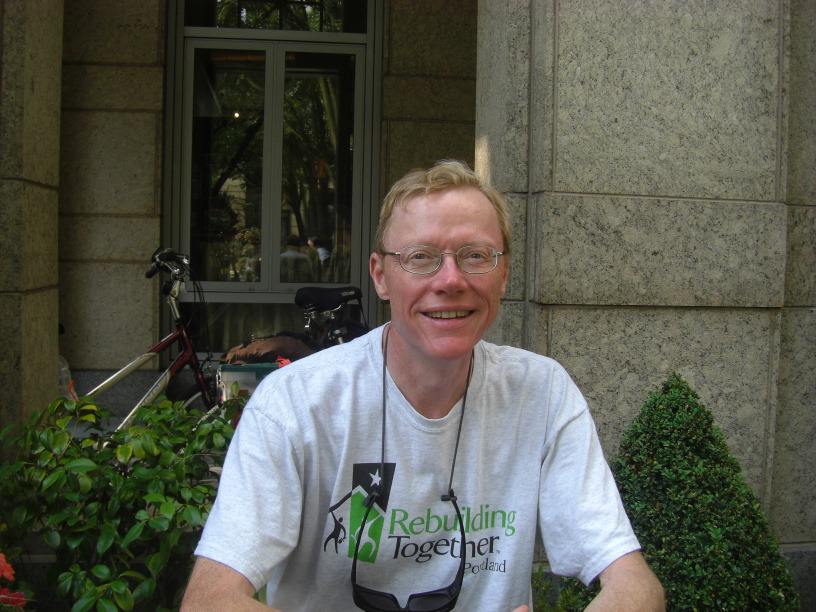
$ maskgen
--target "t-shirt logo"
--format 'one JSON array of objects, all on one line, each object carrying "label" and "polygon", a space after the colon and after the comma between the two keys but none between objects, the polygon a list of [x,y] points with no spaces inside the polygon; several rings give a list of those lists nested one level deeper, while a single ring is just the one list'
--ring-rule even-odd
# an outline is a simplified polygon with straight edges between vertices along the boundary
[{"label": "t-shirt logo", "polygon": [[[384,530],[385,516],[388,506],[395,468],[395,463],[377,463],[353,464],[352,490],[339,501],[328,508],[333,522],[333,529],[324,542],[324,553],[332,542],[335,553],[340,554],[341,544],[347,542],[346,553],[349,558],[353,557],[359,538],[360,542],[357,561],[372,563],[376,560]],[[364,502],[379,484],[380,493],[372,507],[365,525],[365,532],[361,533],[361,526],[366,510]],[[350,517],[348,532],[344,522],[345,517]]]}]

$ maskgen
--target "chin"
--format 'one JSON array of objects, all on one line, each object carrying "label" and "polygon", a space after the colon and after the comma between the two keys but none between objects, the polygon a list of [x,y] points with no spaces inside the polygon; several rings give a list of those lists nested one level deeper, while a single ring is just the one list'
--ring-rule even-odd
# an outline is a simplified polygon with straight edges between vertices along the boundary
[{"label": "chin", "polygon": [[441,361],[455,361],[469,356],[473,348],[480,338],[471,337],[470,338],[452,339],[445,339],[435,342],[431,341],[430,345],[427,350],[429,355]]}]

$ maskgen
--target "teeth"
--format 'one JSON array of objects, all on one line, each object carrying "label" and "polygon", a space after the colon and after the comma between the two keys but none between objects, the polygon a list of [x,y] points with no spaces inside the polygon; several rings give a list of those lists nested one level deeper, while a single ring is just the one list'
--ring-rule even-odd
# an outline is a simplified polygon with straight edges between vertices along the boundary
[{"label": "teeth", "polygon": [[443,311],[431,312],[427,313],[427,316],[434,318],[450,319],[453,318],[464,317],[468,315],[470,311],[464,310],[457,311]]}]

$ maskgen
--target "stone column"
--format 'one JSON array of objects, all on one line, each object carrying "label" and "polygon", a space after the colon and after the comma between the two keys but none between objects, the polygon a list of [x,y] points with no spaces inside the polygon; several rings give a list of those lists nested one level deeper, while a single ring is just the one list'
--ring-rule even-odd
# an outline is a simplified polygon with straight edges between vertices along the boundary
[{"label": "stone column", "polygon": [[[807,0],[687,3],[666,2],[479,0],[476,133],[476,168],[510,198],[515,227],[510,287],[492,338],[553,356],[567,368],[588,399],[607,455],[615,455],[620,437],[650,392],[675,370],[689,382],[712,412],[784,545],[797,543],[797,563],[812,570],[816,538],[813,465],[814,457],[816,337],[816,232],[814,228],[814,8]],[[812,571],[800,571],[799,585],[812,584]],[[812,586],[802,602],[816,602]]]},{"label": "stone column", "polygon": [[44,409],[57,393],[58,321],[57,229],[63,0],[0,0],[0,336],[3,346],[0,356],[0,386],[3,398],[0,402],[0,427],[23,420],[28,413]]}]

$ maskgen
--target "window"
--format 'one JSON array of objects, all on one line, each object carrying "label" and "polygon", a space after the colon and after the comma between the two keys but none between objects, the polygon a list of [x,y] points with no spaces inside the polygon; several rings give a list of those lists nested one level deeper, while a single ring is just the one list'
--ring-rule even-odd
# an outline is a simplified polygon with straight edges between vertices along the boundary
[{"label": "window", "polygon": [[179,24],[172,47],[177,57],[168,79],[173,121],[168,121],[169,178],[164,198],[168,204],[166,229],[173,244],[189,255],[205,294],[211,349],[221,351],[247,339],[286,330],[299,331],[303,327],[302,312],[292,303],[297,288],[308,285],[356,285],[370,295],[367,268],[372,218],[376,213],[375,114],[377,106],[375,67],[376,3],[363,0],[284,1],[236,0],[187,0],[175,9]]},{"label": "window", "polygon": [[268,30],[287,30],[321,32],[342,32],[363,33],[367,32],[367,2],[362,0],[187,0],[184,9],[184,26],[228,28],[244,28]]}]

